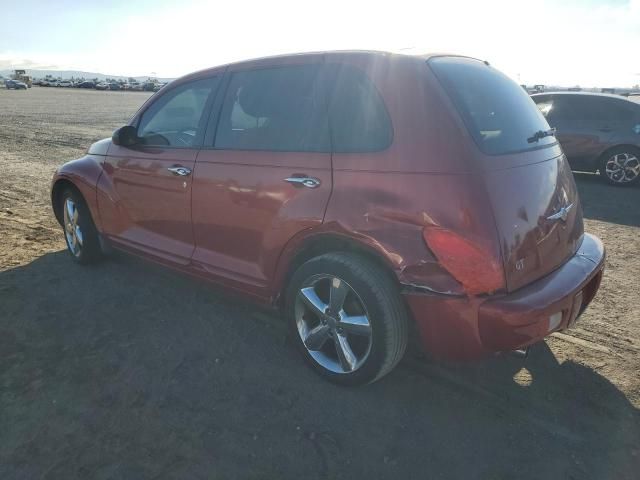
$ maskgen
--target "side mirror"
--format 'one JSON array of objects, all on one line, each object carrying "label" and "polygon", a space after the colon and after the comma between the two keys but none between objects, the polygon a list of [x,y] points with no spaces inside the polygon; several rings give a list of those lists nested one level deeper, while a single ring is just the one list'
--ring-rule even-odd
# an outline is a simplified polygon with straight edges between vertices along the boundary
[{"label": "side mirror", "polygon": [[139,139],[136,128],[130,125],[126,125],[118,129],[113,133],[112,138],[112,142],[116,145],[125,147],[129,147],[135,145],[139,143]]}]

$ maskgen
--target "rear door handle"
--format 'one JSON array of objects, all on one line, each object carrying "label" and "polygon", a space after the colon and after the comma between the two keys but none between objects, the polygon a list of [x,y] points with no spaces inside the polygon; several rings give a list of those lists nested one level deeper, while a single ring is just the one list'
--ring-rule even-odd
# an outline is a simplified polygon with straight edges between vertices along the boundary
[{"label": "rear door handle", "polygon": [[189,176],[192,172],[192,170],[186,167],[178,165],[172,167],[168,167],[167,170],[178,176]]},{"label": "rear door handle", "polygon": [[313,177],[305,176],[291,176],[283,180],[296,186],[302,186],[310,188],[317,188],[322,182],[318,179]]}]

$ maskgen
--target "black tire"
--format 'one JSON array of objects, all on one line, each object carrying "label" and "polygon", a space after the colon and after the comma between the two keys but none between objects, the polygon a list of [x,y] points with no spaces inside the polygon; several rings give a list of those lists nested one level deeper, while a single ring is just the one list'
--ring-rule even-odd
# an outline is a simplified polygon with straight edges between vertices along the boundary
[{"label": "black tire", "polygon": [[[102,255],[98,232],[92,219],[90,211],[80,193],[73,189],[66,189],[60,197],[60,209],[62,222],[63,234],[67,245],[67,249],[75,262],[84,265],[94,263],[101,259]],[[77,222],[82,236],[81,248],[74,253],[74,248],[69,238],[66,221],[65,210],[68,198],[72,201],[78,212]]]},{"label": "black tire", "polygon": [[608,183],[615,186],[629,186],[637,183],[640,179],[640,174],[636,175],[632,180],[626,181],[617,181],[607,173],[607,163],[615,156],[620,156],[625,155],[635,157],[634,165],[638,162],[640,162],[640,149],[629,146],[628,147],[622,146],[609,150],[603,154],[599,161],[599,172],[603,179]]},{"label": "black tire", "polygon": [[[306,360],[321,376],[334,383],[351,386],[372,383],[390,372],[402,358],[406,349],[408,337],[408,316],[395,279],[382,268],[360,255],[338,252],[321,255],[308,261],[298,268],[290,279],[285,298],[285,314],[292,338]],[[367,338],[368,346],[359,366],[351,371],[337,372],[323,366],[315,359],[305,345],[296,319],[302,302],[303,308],[308,308],[300,296],[301,289],[314,279],[326,277],[342,279],[349,288],[348,298],[362,305],[369,323],[370,333]],[[333,333],[326,347],[331,355],[331,348],[336,356],[338,347],[337,333]]]}]

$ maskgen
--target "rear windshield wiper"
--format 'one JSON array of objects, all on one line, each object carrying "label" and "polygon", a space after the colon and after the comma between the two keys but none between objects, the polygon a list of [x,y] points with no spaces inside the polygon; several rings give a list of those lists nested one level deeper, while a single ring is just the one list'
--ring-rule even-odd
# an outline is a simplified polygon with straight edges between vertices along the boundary
[{"label": "rear windshield wiper", "polygon": [[545,131],[541,130],[540,130],[536,132],[532,136],[527,139],[528,143],[533,143],[538,141],[543,138],[550,136],[555,136],[556,132],[556,128],[549,128],[551,129]]}]

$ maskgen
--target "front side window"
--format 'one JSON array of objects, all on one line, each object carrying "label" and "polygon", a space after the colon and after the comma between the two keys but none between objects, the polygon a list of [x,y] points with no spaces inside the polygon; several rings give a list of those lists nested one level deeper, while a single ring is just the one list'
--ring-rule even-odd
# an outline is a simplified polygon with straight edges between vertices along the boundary
[{"label": "front side window", "polygon": [[166,92],[143,113],[138,126],[138,134],[142,144],[150,146],[165,146],[189,148],[197,146],[199,136],[201,135],[204,124],[202,117],[208,98],[219,82],[218,77],[214,77],[187,83]]},{"label": "front side window", "polygon": [[554,136],[546,136],[531,142],[536,132],[549,130],[549,126],[545,118],[522,88],[508,77],[481,61],[462,57],[434,57],[428,61],[436,76],[453,102],[471,135],[480,149],[486,154],[495,155],[518,152],[556,143]]},{"label": "front side window", "polygon": [[543,97],[537,96],[533,98],[536,105],[540,111],[551,125],[553,125],[557,122],[570,121],[575,121],[580,119],[582,114],[578,108],[577,110],[568,97],[567,96],[557,95],[548,95]]},{"label": "front side window", "polygon": [[330,150],[326,101],[321,91],[319,79],[320,68],[316,65],[299,65],[237,72],[232,75],[227,89],[215,138],[215,147],[219,149],[240,150],[289,151],[310,152],[326,152]]}]

